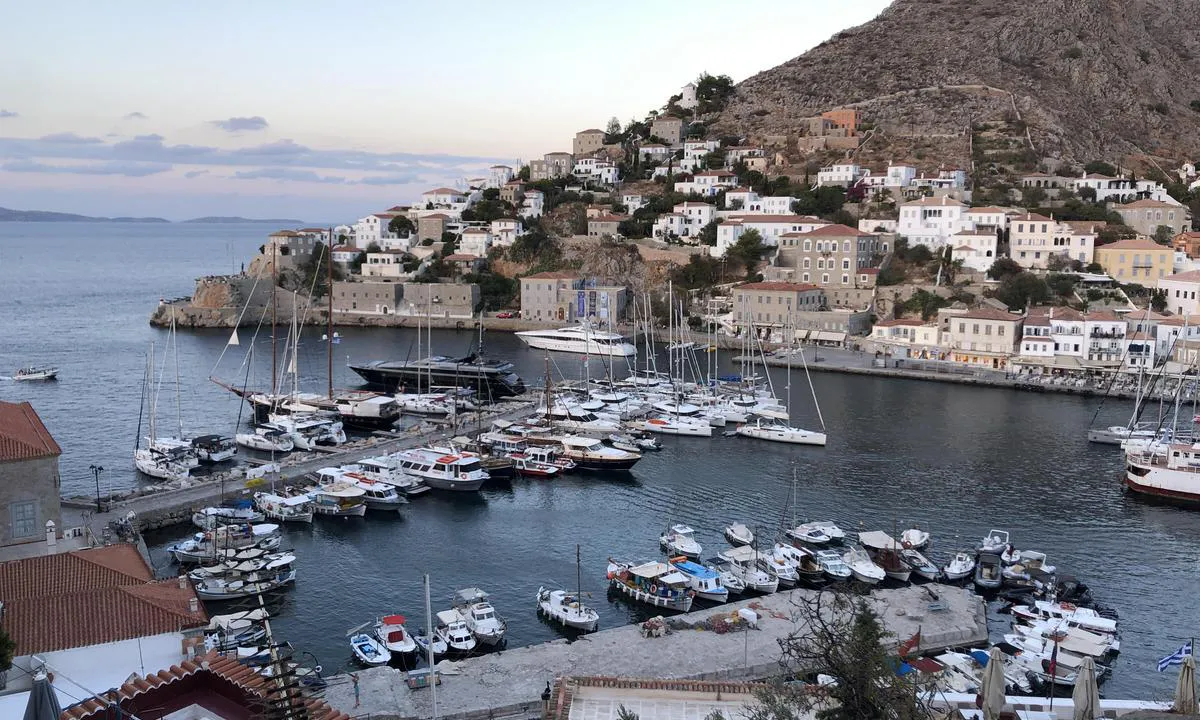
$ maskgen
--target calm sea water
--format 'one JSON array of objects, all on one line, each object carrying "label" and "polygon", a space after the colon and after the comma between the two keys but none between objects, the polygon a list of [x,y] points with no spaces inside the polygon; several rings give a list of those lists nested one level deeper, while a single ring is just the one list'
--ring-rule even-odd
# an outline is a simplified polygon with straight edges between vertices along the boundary
[{"label": "calm sea water", "polygon": [[[315,523],[311,528],[287,528],[287,542],[298,554],[299,582],[278,608],[277,630],[333,670],[350,663],[345,631],[382,613],[401,612],[423,623],[422,573],[432,573],[435,610],[446,607],[455,588],[476,585],[488,590],[510,626],[510,644],[537,643],[558,635],[534,613],[533,595],[540,584],[575,585],[575,546],[582,545],[584,589],[593,592],[605,628],[638,618],[638,610],[605,600],[603,577],[606,556],[655,556],[659,531],[673,521],[695,526],[707,552],[722,548],[721,527],[736,519],[769,531],[779,525],[797,468],[798,519],[832,518],[849,528],[888,529],[914,521],[933,532],[936,559],[998,527],[1011,531],[1018,546],[1044,550],[1055,564],[1089,583],[1099,601],[1120,611],[1124,647],[1103,694],[1114,697],[1165,698],[1173,691],[1174,674],[1156,674],[1153,662],[1196,633],[1200,514],[1141,502],[1121,492],[1119,452],[1087,444],[1083,435],[1100,401],[931,383],[813,373],[830,440],[825,449],[788,447],[737,438],[666,438],[663,452],[648,455],[627,477],[579,476],[497,485],[474,497],[428,495],[413,502],[397,518]],[[147,320],[159,298],[191,294],[195,277],[237,270],[272,230],[266,226],[0,224],[0,375],[24,363],[55,363],[63,370],[59,383],[41,385],[0,382],[0,399],[30,399],[64,449],[62,472],[66,494],[94,492],[89,464],[101,464],[104,487],[127,487],[139,482],[131,468],[147,352],[152,342],[161,361],[168,333],[148,327]],[[225,353],[226,331],[178,333],[179,400],[177,413],[174,353],[169,353],[157,415],[167,428],[232,433],[238,421],[239,403],[208,380],[211,374],[240,384],[247,376],[243,361],[253,330],[242,330],[242,345]],[[335,363],[335,385],[355,385],[344,361],[403,357],[415,352],[415,332],[403,330],[346,330]],[[485,334],[488,354],[513,360],[528,382],[541,375],[543,360],[509,335]],[[325,347],[312,330],[301,346],[302,384],[311,389],[325,388]],[[250,385],[269,384],[269,346],[262,331],[249,373]],[[817,424],[802,376],[796,373],[793,419],[810,427]],[[434,332],[435,350],[448,354],[468,348],[476,339],[470,332]],[[188,531],[150,538],[153,558],[170,573],[163,547]],[[556,370],[570,378],[582,375],[577,356],[555,355]],[[1122,422],[1128,407],[1112,402],[1100,412],[1100,422]],[[771,372],[781,394],[786,371]]]}]

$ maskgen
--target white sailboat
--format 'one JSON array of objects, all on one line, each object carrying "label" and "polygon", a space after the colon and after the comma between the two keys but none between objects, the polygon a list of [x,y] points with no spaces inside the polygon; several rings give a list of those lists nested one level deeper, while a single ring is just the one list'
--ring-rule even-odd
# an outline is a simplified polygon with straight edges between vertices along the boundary
[{"label": "white sailboat", "polygon": [[[199,466],[200,462],[198,454],[190,445],[177,442],[165,442],[158,438],[156,428],[157,403],[161,381],[161,372],[156,383],[148,415],[149,431],[147,437],[140,438],[134,454],[134,464],[138,471],[155,478],[172,481],[179,481],[187,479],[193,469]],[[151,344],[148,356],[143,388],[143,400],[154,376],[154,346]]]},{"label": "white sailboat", "polygon": [[[799,350],[817,414],[822,430],[818,432],[795,427],[790,425],[788,420],[782,420],[769,415],[764,417],[764,411],[760,410],[754,423],[749,423],[739,426],[736,431],[741,436],[770,441],[794,444],[825,446],[827,441],[823,418],[804,356],[803,347]],[[794,352],[789,341],[787,360],[787,408],[791,408],[791,386],[792,382],[791,359]],[[795,333],[791,333],[793,341]]]},{"label": "white sailboat", "polygon": [[553,590],[540,586],[536,596],[539,613],[563,626],[586,632],[596,631],[599,619],[598,611],[582,603],[580,548],[577,544],[577,591],[573,593],[563,590]]}]

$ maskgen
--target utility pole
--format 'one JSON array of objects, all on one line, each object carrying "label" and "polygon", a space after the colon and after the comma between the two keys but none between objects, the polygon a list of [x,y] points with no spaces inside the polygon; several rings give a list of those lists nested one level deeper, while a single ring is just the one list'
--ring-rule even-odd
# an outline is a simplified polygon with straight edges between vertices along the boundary
[{"label": "utility pole", "polygon": [[105,469],[101,466],[93,464],[89,466],[89,470],[93,473],[96,486],[96,501],[97,513],[102,512],[99,479],[100,474]]}]

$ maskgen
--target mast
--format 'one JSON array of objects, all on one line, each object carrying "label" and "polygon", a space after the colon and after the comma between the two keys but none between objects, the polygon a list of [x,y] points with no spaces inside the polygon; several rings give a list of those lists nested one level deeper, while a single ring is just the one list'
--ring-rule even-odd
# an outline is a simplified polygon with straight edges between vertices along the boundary
[{"label": "mast", "polygon": [[428,643],[427,650],[427,660],[430,670],[430,681],[432,712],[431,716],[434,720],[438,717],[436,692],[437,680],[437,673],[434,658],[434,640],[430,593],[430,574],[424,574],[424,581],[426,618],[426,635]]},{"label": "mast", "polygon": [[333,230],[330,226],[328,236],[329,240],[325,248],[327,263],[327,294],[328,298],[327,311],[327,366],[328,386],[327,391],[329,400],[333,400],[333,359],[332,354],[333,336],[333,277],[332,256]]},{"label": "mast", "polygon": [[545,419],[548,424],[551,422],[552,414],[551,404],[552,402],[552,382],[550,368],[550,360],[548,352],[545,357],[545,391],[546,397],[545,401],[546,409]]},{"label": "mast", "polygon": [[169,341],[172,343],[175,369],[175,390],[177,410],[177,416],[178,438],[183,439],[184,435],[183,431],[181,410],[180,381],[176,327],[174,308],[172,305],[171,325]]},{"label": "mast", "polygon": [[277,266],[279,255],[279,249],[277,245],[273,250],[272,267],[271,304],[271,324],[272,370],[271,393],[273,397],[277,392],[277,365],[276,332],[277,314],[276,309],[277,281],[278,277],[277,270]]},{"label": "mast", "polygon": [[582,604],[581,564],[580,546],[578,543],[576,548],[577,562],[577,596]]}]

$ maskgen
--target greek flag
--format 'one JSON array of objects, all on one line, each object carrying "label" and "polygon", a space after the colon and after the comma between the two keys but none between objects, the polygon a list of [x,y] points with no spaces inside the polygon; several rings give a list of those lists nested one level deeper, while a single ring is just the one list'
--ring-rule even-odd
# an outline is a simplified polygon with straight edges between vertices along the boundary
[{"label": "greek flag", "polygon": [[1185,658],[1192,655],[1192,643],[1189,639],[1189,641],[1172,654],[1162,658],[1158,661],[1157,668],[1158,672],[1163,672],[1169,667],[1182,664]]}]

